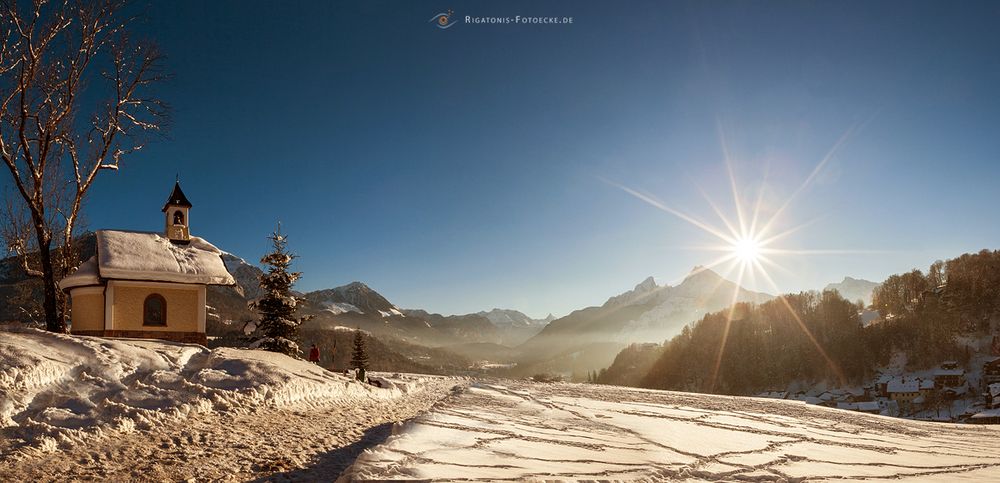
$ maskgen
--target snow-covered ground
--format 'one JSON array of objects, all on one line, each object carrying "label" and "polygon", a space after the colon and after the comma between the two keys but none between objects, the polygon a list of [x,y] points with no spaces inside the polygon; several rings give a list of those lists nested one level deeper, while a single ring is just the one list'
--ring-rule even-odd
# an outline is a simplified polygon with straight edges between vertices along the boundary
[{"label": "snow-covered ground", "polygon": [[478,382],[435,376],[377,374],[384,389],[362,384],[303,361],[272,353],[152,341],[77,337],[23,329],[0,333],[0,481],[153,480],[262,480],[331,481],[343,472],[343,480],[392,478],[510,480],[539,479],[762,480],[841,479],[1000,480],[1000,427],[928,423],[860,414],[787,401],[651,391],[605,386],[511,382]]},{"label": "snow-covered ground", "polygon": [[[52,334],[35,329],[0,331],[0,459],[11,462],[25,460],[28,467],[48,453],[60,454],[82,448],[91,449],[104,447],[110,438],[120,439],[132,433],[144,433],[139,439],[150,440],[150,434],[162,434],[165,426],[223,417],[271,420],[270,412],[291,411],[301,414],[313,412],[329,415],[341,408],[407,406],[400,402],[431,387],[446,393],[458,381],[422,376],[384,376],[385,388],[377,388],[287,356],[262,351],[221,348],[210,350],[201,346],[160,341],[97,338]],[[378,425],[389,410],[362,419]],[[224,433],[232,429],[219,424],[214,433]],[[342,421],[345,427],[353,427],[353,421]]]},{"label": "snow-covered ground", "polygon": [[113,437],[72,445],[54,452],[36,454],[9,462],[0,456],[0,481],[334,481],[363,449],[379,443],[389,436],[393,425],[421,414],[442,398],[448,396],[455,380],[435,379],[428,382],[423,390],[395,399],[365,399],[306,408],[276,407],[248,413],[213,412],[193,414],[184,419],[172,420],[150,429],[117,434]]},{"label": "snow-covered ground", "polygon": [[477,384],[401,427],[384,443],[363,453],[342,478],[373,479],[510,480],[538,479],[757,480],[889,479],[909,478],[922,481],[1000,481],[1000,428],[994,427],[919,422],[817,407],[800,402],[651,391],[603,386],[503,382],[495,384]]}]

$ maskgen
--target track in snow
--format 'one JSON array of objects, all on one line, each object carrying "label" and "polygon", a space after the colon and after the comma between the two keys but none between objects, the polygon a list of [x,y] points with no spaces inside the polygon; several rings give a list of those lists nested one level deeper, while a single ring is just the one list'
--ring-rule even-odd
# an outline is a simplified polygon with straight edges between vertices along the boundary
[{"label": "track in snow", "polygon": [[997,481],[1000,477],[1000,428],[919,422],[816,407],[794,402],[567,384],[548,385],[507,382],[503,385],[478,384],[407,424],[385,443],[363,453],[345,474],[344,480],[409,478],[455,480],[511,480],[560,478],[591,479],[799,480],[908,478],[943,481],[968,480]]},{"label": "track in snow", "polygon": [[426,411],[436,402],[449,395],[459,381],[442,378],[428,381],[422,390],[389,400],[334,401],[305,408],[265,408],[249,413],[204,413],[151,428],[105,438],[95,438],[55,452],[43,453],[0,465],[0,481],[184,481],[192,478],[197,481],[332,481],[366,448],[378,444],[390,435],[394,424],[414,417]]}]

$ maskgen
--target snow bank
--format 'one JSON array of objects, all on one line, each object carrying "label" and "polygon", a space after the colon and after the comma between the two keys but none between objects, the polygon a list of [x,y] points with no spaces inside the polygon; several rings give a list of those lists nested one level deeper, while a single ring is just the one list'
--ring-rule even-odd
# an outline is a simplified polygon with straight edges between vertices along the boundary
[{"label": "snow bank", "polygon": [[381,389],[354,381],[307,362],[270,352],[224,348],[209,350],[201,346],[149,340],[95,338],[55,334],[32,329],[0,330],[0,434],[21,440],[23,449],[55,450],[60,444],[71,444],[88,437],[114,431],[148,429],[170,418],[182,418],[191,413],[218,411],[243,413],[274,406],[316,407],[334,402],[367,398],[388,399],[419,390],[419,381],[388,383]]},{"label": "snow bank", "polygon": [[575,384],[534,384],[509,381],[507,385],[479,384],[434,407],[431,411],[394,429],[394,435],[382,444],[364,452],[342,476],[341,481],[404,479],[452,480],[637,480],[760,481],[845,480],[1000,481],[1000,427],[919,422],[812,406],[790,401],[679,393]]},{"label": "snow bank", "polygon": [[419,374],[412,374],[369,372],[367,374],[368,379],[375,383],[380,384],[382,388],[388,388],[400,391],[402,393],[411,393],[421,391],[429,383],[433,381],[462,379],[451,376],[442,376]]}]

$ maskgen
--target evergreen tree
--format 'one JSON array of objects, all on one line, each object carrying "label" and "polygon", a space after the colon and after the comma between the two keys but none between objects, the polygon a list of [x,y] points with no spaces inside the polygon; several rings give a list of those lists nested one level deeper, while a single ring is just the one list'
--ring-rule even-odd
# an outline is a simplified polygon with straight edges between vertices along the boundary
[{"label": "evergreen tree", "polygon": [[354,344],[351,362],[351,367],[357,369],[357,379],[361,381],[366,381],[366,370],[368,366],[368,357],[364,337],[360,330],[356,330],[354,340]]},{"label": "evergreen tree", "polygon": [[290,272],[289,267],[295,256],[286,250],[287,237],[281,234],[279,225],[269,238],[272,242],[273,251],[262,257],[261,262],[269,268],[259,276],[260,286],[264,293],[263,297],[249,304],[251,309],[257,311],[260,315],[254,341],[251,347],[256,347],[297,357],[300,352],[298,341],[298,327],[311,317],[294,317],[298,306],[302,299],[290,295],[291,287],[301,276],[301,272]]}]

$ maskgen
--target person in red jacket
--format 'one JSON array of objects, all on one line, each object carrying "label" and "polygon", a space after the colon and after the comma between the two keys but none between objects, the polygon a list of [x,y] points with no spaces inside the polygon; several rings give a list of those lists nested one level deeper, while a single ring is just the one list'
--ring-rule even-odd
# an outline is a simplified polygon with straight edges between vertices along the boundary
[{"label": "person in red jacket", "polygon": [[320,352],[316,344],[312,344],[309,353],[309,361],[318,365],[320,361]]}]

